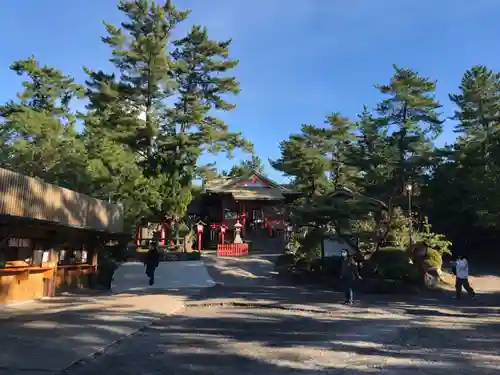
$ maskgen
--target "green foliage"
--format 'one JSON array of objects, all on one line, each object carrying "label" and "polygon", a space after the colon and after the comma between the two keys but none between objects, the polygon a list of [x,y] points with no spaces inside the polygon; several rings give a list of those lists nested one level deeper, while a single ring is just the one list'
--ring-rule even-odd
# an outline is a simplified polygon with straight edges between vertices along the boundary
[{"label": "green foliage", "polygon": [[440,270],[442,267],[443,262],[442,257],[442,253],[434,249],[428,249],[427,254],[425,259],[425,263],[426,265]]},{"label": "green foliage", "polygon": [[[238,63],[229,56],[230,41],[215,41],[209,38],[207,29],[196,25],[185,35],[175,40],[172,35],[177,26],[189,16],[190,11],[179,10],[170,2],[135,1],[120,1],[118,8],[126,20],[119,26],[106,23],[106,34],[101,40],[111,48],[110,62],[114,65],[113,73],[85,68],[87,91],[73,83],[73,79],[52,68],[39,65],[34,58],[17,62],[11,68],[18,73],[29,78],[24,84],[26,89],[20,96],[20,103],[10,102],[0,108],[0,114],[5,120],[0,129],[0,138],[9,149],[0,159],[1,165],[107,200],[118,201],[124,204],[127,224],[132,228],[144,218],[157,219],[166,215],[180,221],[192,197],[192,181],[200,172],[197,159],[204,151],[215,153],[222,151],[230,154],[238,146],[251,151],[251,144],[238,133],[229,132],[229,127],[213,111],[229,111],[235,106],[227,101],[230,95],[240,92],[236,78],[228,74]],[[69,111],[70,101],[86,94],[88,101],[87,111],[81,114],[85,130],[81,136],[75,133],[76,115]]]},{"label": "green foliage", "polygon": [[239,177],[243,177],[249,175],[253,171],[263,174],[264,172],[264,167],[260,158],[256,155],[252,155],[251,159],[242,161],[239,165],[235,165],[231,168],[229,172],[224,171],[222,174],[226,176]]},{"label": "green foliage", "polygon": [[184,237],[188,235],[191,231],[191,229],[183,222],[181,222],[178,227],[178,233],[180,237]]},{"label": "green foliage", "polygon": [[[218,176],[215,164],[200,165],[200,155],[224,153],[230,158],[237,147],[252,152],[252,146],[240,133],[231,131],[221,113],[235,108],[230,99],[241,91],[233,72],[238,63],[230,54],[231,40],[212,40],[204,25],[195,25],[178,37],[179,25],[189,17],[190,10],[178,10],[172,1],[122,0],[117,7],[125,20],[119,25],[105,24],[107,34],[101,39],[110,49],[111,70],[103,71],[86,68],[87,79],[83,87],[58,69],[41,64],[33,57],[16,61],[11,66],[12,71],[24,78],[23,87],[15,99],[0,106],[0,166],[103,199],[124,203],[127,225],[132,228],[143,219],[158,219],[166,215],[180,222],[192,197],[200,193],[191,183],[198,178],[208,180]],[[500,73],[478,64],[465,72],[457,90],[448,97],[455,106],[453,124],[457,137],[454,143],[440,148],[434,143],[442,130],[441,104],[435,99],[436,81],[409,69],[396,66],[386,84],[375,86],[382,97],[375,109],[364,107],[358,118],[350,119],[337,112],[329,114],[322,125],[303,124],[300,130],[280,143],[280,155],[271,165],[291,179],[290,188],[305,194],[291,206],[292,220],[295,224],[316,226],[319,231],[331,228],[342,234],[353,234],[377,246],[386,243],[405,248],[409,242],[408,197],[403,186],[411,182],[414,218],[429,216],[437,233],[433,233],[427,219],[422,233],[415,234],[430,248],[441,254],[450,254],[451,239],[459,251],[495,251],[491,244],[500,241],[500,137],[499,126],[500,100]],[[387,209],[356,199],[339,200],[332,197],[341,187],[377,199],[387,204]],[[254,155],[225,174],[242,177],[252,169],[262,172],[262,161]],[[295,251],[312,259],[318,251],[318,241],[311,232]],[[74,112],[74,102],[84,98],[88,104],[82,113]],[[78,125],[84,125],[81,135],[76,130]]]},{"label": "green foliage", "polygon": [[445,235],[432,232],[432,227],[428,220],[428,217],[425,217],[424,222],[424,231],[419,233],[418,232],[419,239],[422,243],[426,245],[428,249],[436,250],[441,256],[445,254],[447,255],[451,255],[451,250],[452,242],[448,241]]},{"label": "green foliage", "polygon": [[386,248],[381,248],[376,252],[365,266],[365,268],[378,278],[396,280],[404,280],[410,282],[416,282],[418,279],[418,270],[410,261],[408,253],[405,248],[393,247],[384,247]]},{"label": "green foliage", "polygon": [[301,258],[311,262],[321,257],[321,247],[324,236],[324,231],[317,228],[311,230],[301,239],[300,244],[301,245],[298,252]]},{"label": "green foliage", "polygon": [[410,242],[409,239],[409,227],[411,219],[404,214],[400,207],[395,208],[392,216],[392,220],[389,226],[389,231],[386,242],[394,246],[401,248],[407,248]]},{"label": "green foliage", "polygon": [[84,90],[82,86],[75,84],[73,78],[65,75],[56,69],[41,64],[33,57],[23,60],[19,60],[13,63],[10,68],[17,74],[25,78],[23,85],[25,90],[18,94],[18,101],[9,101],[6,105],[0,106],[0,116],[3,120],[0,124],[0,136],[3,141],[0,162],[0,166],[31,176],[36,176],[50,183],[55,183],[71,189],[85,190],[88,180],[85,172],[86,160],[83,144],[76,132],[76,115],[70,109],[71,102],[82,97]]},{"label": "green foliage", "polygon": [[295,179],[293,186],[296,190],[306,193],[310,197],[321,195],[328,190],[329,182],[326,173],[329,163],[326,153],[323,136],[327,130],[310,125],[302,125],[301,134],[291,135],[288,140],[280,142],[281,157],[277,160],[271,162],[272,167]]},{"label": "green foliage", "polygon": [[[283,255],[278,258],[275,265],[297,265],[295,264],[311,265],[321,258],[321,245],[323,237],[323,231],[320,229],[303,228],[302,231],[293,232],[285,250]],[[304,237],[300,232],[304,231],[308,230]]]}]

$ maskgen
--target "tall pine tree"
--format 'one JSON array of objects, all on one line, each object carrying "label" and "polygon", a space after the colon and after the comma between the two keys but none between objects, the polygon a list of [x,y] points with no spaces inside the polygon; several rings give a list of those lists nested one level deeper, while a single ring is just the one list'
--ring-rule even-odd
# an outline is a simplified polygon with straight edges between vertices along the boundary
[{"label": "tall pine tree", "polygon": [[395,72],[388,85],[375,85],[381,93],[387,96],[377,107],[378,114],[392,133],[391,137],[396,153],[396,158],[394,168],[393,183],[395,196],[402,194],[405,186],[410,180],[417,183],[425,168],[429,166],[434,147],[432,142],[441,134],[443,120],[441,120],[439,110],[441,106],[434,96],[436,86],[436,82],[426,77],[422,77],[416,72],[410,69],[405,69],[394,65]]},{"label": "tall pine tree", "polygon": [[3,167],[34,177],[39,177],[46,181],[84,192],[88,182],[84,173],[86,160],[83,144],[77,135],[76,128],[77,121],[75,113],[69,108],[72,101],[82,97],[84,93],[83,87],[75,83],[73,78],[54,68],[39,63],[34,57],[23,60],[18,60],[11,65],[11,69],[17,74],[26,78],[23,83],[24,91],[18,94],[18,100],[9,102],[0,107],[0,116],[3,120],[0,124],[0,135],[3,140],[1,162]]}]

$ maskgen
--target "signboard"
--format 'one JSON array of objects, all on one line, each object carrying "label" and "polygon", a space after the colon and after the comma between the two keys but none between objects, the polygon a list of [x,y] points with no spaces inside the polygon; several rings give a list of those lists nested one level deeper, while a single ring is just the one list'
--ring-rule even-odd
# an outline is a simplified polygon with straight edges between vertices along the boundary
[{"label": "signboard", "polygon": [[328,257],[340,257],[342,249],[347,249],[348,253],[352,253],[353,249],[350,245],[337,238],[326,238],[324,239],[323,240],[323,255],[325,258]]}]

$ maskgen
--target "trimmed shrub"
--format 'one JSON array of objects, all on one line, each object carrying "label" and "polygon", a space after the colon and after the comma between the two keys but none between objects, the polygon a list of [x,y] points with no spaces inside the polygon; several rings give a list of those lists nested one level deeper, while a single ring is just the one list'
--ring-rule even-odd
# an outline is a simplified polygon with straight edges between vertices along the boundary
[{"label": "trimmed shrub", "polygon": [[434,249],[428,249],[426,257],[424,263],[429,267],[435,268],[441,270],[443,262],[441,253],[440,252]]},{"label": "trimmed shrub", "polygon": [[414,265],[410,263],[408,253],[405,249],[397,247],[385,247],[376,252],[363,268],[364,272],[369,274],[367,275],[381,279],[398,280],[404,280],[410,282],[415,282],[419,280],[418,270]]}]

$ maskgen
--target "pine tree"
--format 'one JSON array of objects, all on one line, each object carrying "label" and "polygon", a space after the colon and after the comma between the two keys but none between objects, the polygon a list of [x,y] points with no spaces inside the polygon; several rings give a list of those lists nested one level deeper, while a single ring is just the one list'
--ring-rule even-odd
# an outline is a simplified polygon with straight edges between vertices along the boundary
[{"label": "pine tree", "polygon": [[497,228],[500,216],[500,199],[497,192],[500,187],[500,133],[498,132],[500,116],[500,74],[494,72],[484,66],[475,66],[464,73],[458,93],[450,95],[450,99],[457,107],[453,118],[458,121],[455,130],[459,135],[457,139],[451,159],[455,168],[453,172],[455,182],[454,189],[465,193],[462,199],[461,207],[466,216],[473,217],[473,221],[486,228]]},{"label": "pine tree", "polygon": [[221,42],[209,39],[207,28],[195,25],[186,36],[174,42],[175,49],[171,52],[173,67],[173,76],[177,84],[178,97],[173,107],[168,110],[161,134],[158,139],[158,149],[160,154],[156,161],[156,168],[166,169],[172,172],[171,180],[173,189],[169,199],[165,201],[164,210],[173,213],[177,216],[182,215],[191,199],[191,183],[198,170],[198,159],[203,152],[216,153],[224,151],[230,156],[234,149],[240,147],[250,151],[252,146],[237,133],[230,132],[227,124],[215,115],[216,111],[229,111],[235,106],[225,100],[227,94],[239,94],[239,85],[235,77],[226,74],[239,63],[229,57],[230,40]]},{"label": "pine tree", "polygon": [[500,120],[500,74],[492,71],[484,66],[475,66],[464,73],[459,89],[459,93],[449,95],[451,101],[458,107],[453,118],[459,122],[455,127],[456,132],[461,134],[470,145],[472,147],[480,148],[480,161],[482,165],[487,168],[493,160],[492,149],[498,132]]},{"label": "pine tree", "polygon": [[3,167],[34,177],[39,177],[46,181],[81,191],[85,189],[88,182],[84,173],[85,167],[85,156],[83,145],[76,132],[76,115],[71,111],[70,106],[72,100],[80,98],[84,95],[83,87],[75,83],[73,78],[54,68],[39,63],[34,56],[24,60],[19,60],[13,63],[10,68],[17,74],[26,78],[23,83],[24,91],[18,94],[18,101],[10,101],[5,105],[0,107],[0,116],[4,119],[0,124],[0,132],[3,142],[1,163]]},{"label": "pine tree", "polygon": [[392,180],[394,173],[394,167],[396,163],[396,150],[389,137],[385,119],[381,118],[375,118],[365,105],[362,112],[358,117],[358,121],[356,124],[356,130],[358,134],[354,146],[351,150],[350,157],[350,162],[356,166],[359,172],[356,184],[358,189],[368,195],[387,201],[391,197]]},{"label": "pine tree", "polygon": [[313,125],[303,125],[300,134],[291,135],[288,140],[280,142],[281,157],[275,161],[270,161],[272,166],[294,180],[293,185],[296,190],[304,192],[311,198],[315,196],[324,194],[330,188],[327,176],[331,162],[327,155],[325,147],[325,140],[326,129],[319,128]]},{"label": "pine tree", "polygon": [[[87,84],[90,103],[86,123],[88,144],[95,144],[93,154],[99,159],[99,155],[109,155],[109,160],[95,160],[96,169],[101,169],[101,176],[107,168],[110,174],[120,170],[130,176],[126,191],[144,191],[139,200],[143,207],[149,207],[149,215],[158,216],[167,215],[177,219],[182,218],[191,199],[191,183],[194,178],[202,174],[206,166],[198,167],[198,158],[202,152],[231,151],[236,147],[249,145],[239,134],[229,132],[226,124],[215,116],[213,110],[229,110],[235,107],[222,99],[228,94],[237,93],[239,89],[236,78],[223,75],[238,63],[228,57],[230,41],[218,42],[209,39],[206,29],[199,26],[194,26],[185,37],[173,41],[171,34],[176,26],[188,17],[190,10],[179,11],[170,0],[165,3],[137,0],[120,2],[119,8],[128,19],[118,27],[106,23],[107,36],[102,40],[112,48],[112,62],[120,73],[117,75],[87,70],[89,77]],[[115,151],[106,153],[98,144],[102,138]],[[142,176],[137,175],[140,169]]]},{"label": "pine tree", "polygon": [[155,140],[158,136],[165,113],[165,100],[174,94],[175,81],[172,77],[172,64],[167,48],[171,38],[171,32],[179,23],[186,19],[190,11],[178,11],[170,0],[163,4],[141,0],[129,1],[121,0],[118,8],[129,19],[119,27],[106,23],[107,36],[103,38],[103,42],[112,48],[112,56],[110,60],[120,72],[117,83],[114,76],[100,72],[90,72],[89,86],[91,90],[89,94],[91,101],[90,109],[101,109],[103,104],[115,111],[120,122],[116,130],[117,122],[107,123],[114,133],[123,133],[132,149],[145,159],[154,158]]},{"label": "pine tree", "polygon": [[87,83],[90,102],[86,119],[86,141],[94,160],[91,165],[97,181],[104,181],[101,194],[110,194],[125,202],[131,222],[145,216],[156,217],[163,215],[164,199],[173,192],[169,184],[171,171],[157,169],[156,159],[160,156],[156,142],[160,135],[167,108],[164,101],[176,93],[171,60],[168,47],[173,29],[188,16],[189,11],[178,11],[170,0],[163,4],[144,0],[134,1],[120,1],[118,9],[123,12],[127,20],[119,27],[106,23],[107,36],[101,39],[112,48],[112,56],[110,60],[119,71],[118,75],[86,70],[89,76]]},{"label": "pine tree", "polygon": [[442,121],[438,111],[441,107],[440,103],[435,99],[434,94],[436,87],[436,82],[428,78],[419,76],[417,72],[410,69],[404,69],[394,65],[395,72],[389,84],[375,86],[382,94],[390,96],[378,105],[377,110],[387,127],[394,130],[391,135],[392,141],[397,151],[397,162],[394,173],[394,195],[404,193],[404,186],[410,181],[418,180],[424,169],[430,164],[430,160],[433,150],[433,142],[442,132]]},{"label": "pine tree", "polygon": [[343,186],[355,188],[355,178],[357,177],[358,171],[351,162],[350,154],[352,151],[353,143],[356,137],[354,133],[355,124],[337,112],[329,115],[325,122],[328,126],[325,132],[325,150],[330,158],[330,171],[331,181],[333,185],[333,189]]},{"label": "pine tree", "polygon": [[251,159],[242,161],[239,165],[235,165],[231,168],[229,172],[223,172],[223,175],[235,177],[242,177],[247,175],[251,173],[251,171],[255,171],[262,174],[264,173],[264,168],[261,158],[256,155],[252,155]]}]

